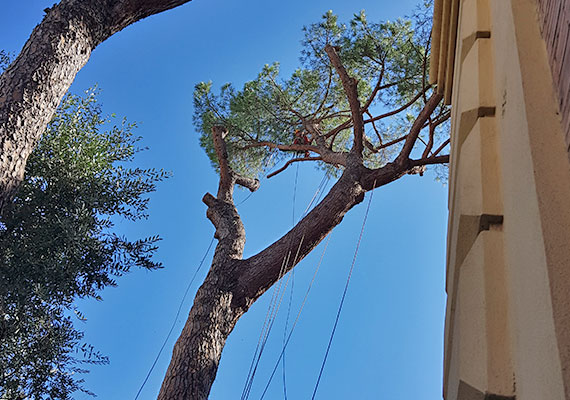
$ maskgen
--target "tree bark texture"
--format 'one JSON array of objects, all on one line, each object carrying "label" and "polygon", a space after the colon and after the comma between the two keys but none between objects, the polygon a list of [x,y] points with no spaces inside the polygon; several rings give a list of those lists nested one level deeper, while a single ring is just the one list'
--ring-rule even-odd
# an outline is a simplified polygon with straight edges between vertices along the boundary
[{"label": "tree bark texture", "polygon": [[13,195],[24,174],[27,158],[46,128],[62,98],[72,83],[77,73],[85,64],[94,48],[109,37],[129,25],[143,18],[172,8],[185,3],[191,0],[63,0],[58,4],[47,10],[43,20],[34,30],[19,55],[0,77],[0,214]]},{"label": "tree bark texture", "polygon": [[[264,250],[246,260],[242,259],[245,237],[245,230],[233,201],[233,187],[236,183],[246,186],[252,191],[257,189],[259,182],[240,177],[231,170],[227,158],[224,137],[227,132],[220,126],[214,127],[212,133],[220,170],[220,179],[217,197],[207,193],[202,200],[208,207],[207,215],[216,228],[215,237],[219,240],[209,274],[197,294],[184,329],[174,348],[173,355],[159,394],[158,400],[194,400],[207,399],[211,386],[214,381],[223,346],[238,320],[258,298],[306,256],[340,223],[347,212],[362,201],[366,192],[394,181],[406,174],[422,172],[427,164],[447,162],[448,156],[439,157],[435,156],[412,161],[409,157],[422,128],[443,97],[435,92],[428,100],[412,126],[398,155],[394,161],[376,169],[370,169],[364,166],[362,154],[364,129],[362,113],[356,90],[356,82],[347,73],[333,47],[327,45],[326,50],[342,81],[351,109],[354,140],[350,152],[335,153],[331,160],[342,158],[343,172],[340,178],[321,202],[287,233]],[[321,152],[321,159],[326,160]]]},{"label": "tree bark texture", "polygon": [[[353,168],[348,168],[322,201],[290,231],[263,251],[245,260],[240,259],[245,241],[245,234],[232,234],[227,227],[242,226],[233,203],[219,200],[208,194],[203,198],[208,207],[207,215],[216,227],[216,235],[219,239],[211,270],[197,294],[184,329],[174,348],[172,359],[161,388],[158,400],[190,400],[207,399],[216,375],[218,365],[225,342],[238,320],[259,297],[317,246],[332,229],[340,223],[347,212],[362,201],[367,191],[394,181],[415,167],[410,164],[404,167],[393,164],[386,165],[381,173],[357,165]],[[221,203],[232,208],[232,212],[221,213],[212,209]],[[220,222],[224,218],[227,228],[219,229]]]}]

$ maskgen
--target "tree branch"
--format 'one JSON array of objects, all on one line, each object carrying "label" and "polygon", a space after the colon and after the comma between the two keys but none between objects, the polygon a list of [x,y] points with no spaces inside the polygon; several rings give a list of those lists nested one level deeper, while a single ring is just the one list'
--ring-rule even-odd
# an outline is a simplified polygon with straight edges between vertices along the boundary
[{"label": "tree branch", "polygon": [[267,175],[267,178],[270,178],[282,172],[288,168],[291,164],[295,162],[310,161],[317,161],[322,160],[322,157],[305,157],[301,158],[294,158],[286,162],[284,166],[277,170]]},{"label": "tree branch", "polygon": [[403,111],[413,105],[416,101],[422,97],[425,91],[422,91],[419,93],[407,103],[397,109],[367,120],[364,120],[364,124],[371,123],[390,116],[395,115]]},{"label": "tree branch", "polygon": [[382,64],[382,68],[380,72],[380,74],[375,86],[368,99],[362,108],[362,112],[367,112],[374,99],[382,86],[381,84],[383,79],[385,69],[384,68],[384,64]]},{"label": "tree branch", "polygon": [[[428,141],[422,154],[422,158],[424,158],[428,157],[432,149],[434,144],[434,139],[435,127],[432,122],[429,125],[429,136]],[[431,119],[431,116],[427,118]]]},{"label": "tree branch", "polygon": [[256,191],[260,186],[260,181],[256,178],[251,178],[240,175],[234,172],[234,177],[235,183],[240,185],[246,188],[252,192]]},{"label": "tree branch", "polygon": [[414,122],[406,138],[406,140],[400,153],[395,161],[396,163],[403,164],[407,161],[422,128],[428,118],[435,109],[442,99],[444,95],[434,92]]},{"label": "tree branch", "polygon": [[363,149],[363,144],[364,126],[362,114],[358,97],[357,82],[355,78],[349,76],[340,59],[334,47],[329,44],[325,45],[325,51],[338,74],[340,78],[350,106],[353,124],[354,138],[353,148],[352,150],[361,157]]},{"label": "tree branch", "polygon": [[283,151],[288,151],[303,152],[310,151],[320,155],[323,161],[329,164],[346,166],[346,159],[347,153],[341,152],[336,152],[329,149],[324,146],[307,145],[299,144],[282,145],[267,141],[248,143],[244,148],[245,149],[256,147],[266,147]]},{"label": "tree branch", "polygon": [[442,156],[433,156],[416,160],[410,160],[410,165],[411,167],[415,167],[436,164],[444,164],[449,163],[449,155],[444,155]]},{"label": "tree branch", "polygon": [[450,138],[448,138],[433,152],[432,156],[434,156],[436,155],[444,149],[450,142]]},{"label": "tree branch", "polygon": [[[383,142],[383,140],[376,126],[374,121],[371,122],[374,131],[377,137],[381,145]],[[367,109],[366,113],[371,119],[372,117],[372,115]]]}]

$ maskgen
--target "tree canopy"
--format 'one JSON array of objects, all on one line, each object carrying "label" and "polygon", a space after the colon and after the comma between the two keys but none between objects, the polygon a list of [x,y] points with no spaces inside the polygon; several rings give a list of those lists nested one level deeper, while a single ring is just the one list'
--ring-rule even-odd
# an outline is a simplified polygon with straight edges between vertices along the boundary
[{"label": "tree canopy", "polygon": [[107,359],[81,340],[84,334],[75,326],[73,312],[80,319],[85,319],[73,302],[79,298],[100,298],[99,294],[104,287],[116,285],[116,279],[136,266],[151,270],[162,266],[151,258],[157,247],[158,236],[134,240],[115,234],[113,227],[115,222],[121,219],[136,221],[147,217],[148,194],[154,191],[157,183],[169,176],[164,170],[129,168],[137,152],[145,149],[138,147],[139,138],[132,133],[136,125],[123,120],[118,122],[116,117],[105,118],[96,99],[96,91],[90,90],[83,96],[67,95],[27,163],[24,179],[12,202],[8,204],[0,221],[0,360],[0,398],[67,399],[75,390],[84,390],[78,373],[85,372],[85,363],[106,363]]},{"label": "tree canopy", "polygon": [[[334,50],[342,64],[345,75],[357,82],[357,98],[361,101],[360,110],[365,128],[363,140],[363,164],[371,168],[378,168],[389,162],[399,149],[416,117],[426,103],[433,89],[427,84],[428,48],[431,27],[429,9],[425,8],[411,19],[374,23],[367,20],[365,12],[361,11],[347,24],[340,23],[331,10],[323,16],[321,21],[304,28],[303,48],[300,59],[301,66],[285,79],[279,76],[279,64],[265,65],[255,79],[248,82],[239,90],[229,83],[221,86],[219,94],[214,94],[212,81],[199,83],[194,92],[195,124],[201,135],[201,144],[217,169],[218,163],[210,131],[215,124],[223,124],[229,133],[225,138],[228,149],[228,159],[235,172],[257,178],[279,162],[315,161],[332,172],[346,163],[342,155],[350,150],[354,138],[350,99],[344,90],[342,78],[326,51],[327,46]],[[423,157],[439,153],[436,143],[443,144],[446,138],[446,126],[441,126],[449,117],[449,110],[442,105],[430,118],[420,140],[424,142]],[[303,143],[295,139],[295,131],[308,137]],[[304,152],[305,156],[290,160],[291,153]]]}]

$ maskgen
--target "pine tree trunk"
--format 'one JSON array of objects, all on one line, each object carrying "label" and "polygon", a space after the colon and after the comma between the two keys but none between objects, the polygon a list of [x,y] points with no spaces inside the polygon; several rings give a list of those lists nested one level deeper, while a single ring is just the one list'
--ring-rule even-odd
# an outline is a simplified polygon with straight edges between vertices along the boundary
[{"label": "pine tree trunk", "polygon": [[[256,300],[286,273],[305,257],[343,218],[350,209],[363,200],[365,191],[354,174],[345,172],[320,204],[316,207],[288,233],[260,253],[245,260],[240,260],[246,238],[236,209],[234,214],[225,213],[225,227],[220,227],[222,216],[212,208],[223,202],[210,196],[208,215],[216,227],[216,236],[220,239],[209,274],[197,294],[186,324],[174,348],[172,359],[161,388],[158,400],[194,400],[207,399],[211,386],[214,381],[223,348],[228,337],[238,320]],[[400,170],[391,170],[379,184],[385,184],[402,175]],[[231,242],[229,230],[237,225],[240,233],[238,242]],[[289,260],[282,271],[285,259]],[[213,214],[219,215],[214,219]]]},{"label": "pine tree trunk", "polygon": [[46,15],[43,20],[33,31],[20,54],[0,77],[0,215],[5,205],[10,201],[23,176],[27,159],[52,117],[63,96],[70,86],[79,70],[85,65],[92,51],[97,45],[125,27],[145,17],[180,5],[191,0],[64,0],[46,11]]},{"label": "pine tree trunk", "polygon": [[226,289],[235,281],[228,272],[234,269],[223,265],[214,265],[204,283],[198,291],[192,308],[185,326],[174,348],[172,361],[169,367],[160,392],[158,399],[175,399],[179,400],[188,399],[207,399],[216,375],[221,354],[227,338],[233,329],[238,319],[244,312],[243,308],[232,306],[233,292]]}]

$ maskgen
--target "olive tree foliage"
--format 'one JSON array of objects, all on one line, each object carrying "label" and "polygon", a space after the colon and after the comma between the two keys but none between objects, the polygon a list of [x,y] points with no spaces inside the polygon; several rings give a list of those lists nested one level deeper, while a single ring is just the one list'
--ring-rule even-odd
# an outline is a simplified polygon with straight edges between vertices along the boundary
[{"label": "olive tree foliage", "polygon": [[23,181],[11,202],[6,206],[0,222],[0,399],[68,399],[74,391],[83,390],[79,373],[86,372],[85,363],[106,363],[107,359],[82,341],[83,334],[76,325],[77,319],[85,319],[73,302],[79,298],[100,298],[102,288],[116,285],[116,279],[136,266],[151,270],[162,266],[152,259],[159,238],[155,236],[132,241],[113,232],[113,224],[120,219],[134,221],[147,218],[148,194],[154,191],[157,183],[169,175],[164,170],[132,168],[128,166],[138,151],[138,138],[131,133],[135,125],[124,120],[113,124],[114,117],[104,119],[94,91],[89,91],[83,96],[67,95],[28,160]]},{"label": "olive tree foliage", "polygon": [[[313,250],[353,207],[363,201],[365,193],[390,183],[408,174],[423,174],[428,166],[447,164],[449,139],[446,127],[451,111],[441,103],[442,93],[427,84],[431,8],[428,0],[413,18],[380,23],[369,22],[364,12],[359,13],[347,24],[342,24],[332,12],[326,13],[320,22],[305,28],[300,67],[287,78],[280,77],[278,64],[265,65],[256,78],[238,89],[226,83],[216,95],[211,82],[198,84],[194,91],[195,124],[201,136],[200,142],[220,176],[217,195],[207,193],[203,199],[218,242],[209,273],[197,293],[185,326],[174,348],[173,355],[160,391],[159,400],[190,399],[206,399],[216,375],[225,342],[239,319],[257,299]],[[261,175],[274,176],[295,162],[313,162],[338,179],[322,200],[282,237],[252,256],[244,259],[245,229],[233,200],[233,188],[237,184],[254,191],[259,187]],[[242,398],[248,398],[251,381],[249,376]],[[272,173],[267,172],[278,164],[282,165]]]},{"label": "olive tree foliage", "polygon": [[88,60],[94,48],[111,36],[133,23],[150,16],[186,4],[189,0],[61,0],[51,7],[44,9],[45,15],[42,21],[35,27],[21,52],[0,76],[0,215],[5,205],[9,203],[24,175],[26,162],[78,72]]}]

